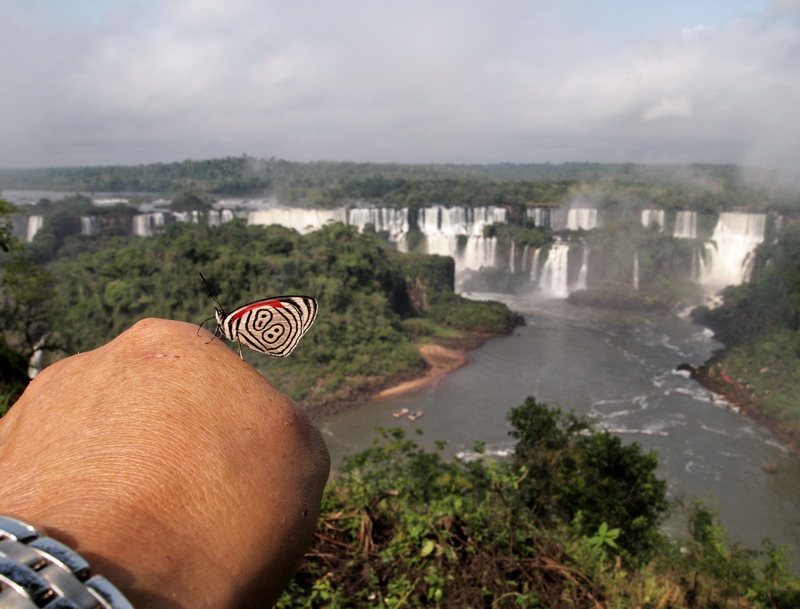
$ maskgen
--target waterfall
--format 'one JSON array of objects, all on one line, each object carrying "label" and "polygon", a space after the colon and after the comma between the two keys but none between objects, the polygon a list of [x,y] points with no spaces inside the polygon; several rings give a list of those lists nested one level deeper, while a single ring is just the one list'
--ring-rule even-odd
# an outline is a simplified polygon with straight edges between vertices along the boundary
[{"label": "waterfall", "polygon": [[163,227],[167,222],[166,212],[150,212],[148,213],[133,215],[132,226],[132,233],[137,236],[148,237],[153,235],[157,229]]},{"label": "waterfall", "polygon": [[700,247],[695,247],[692,251],[692,266],[691,277],[692,281],[699,283],[706,274],[706,267],[704,258]]},{"label": "waterfall", "polygon": [[530,248],[529,244],[526,244],[523,249],[523,252],[521,258],[521,272],[524,273],[528,272],[529,268],[529,252]]},{"label": "waterfall", "polygon": [[530,279],[532,284],[536,285],[539,278],[539,264],[541,249],[543,248],[536,248],[534,251],[533,258],[531,264],[530,275]]},{"label": "waterfall", "polygon": [[584,244],[582,251],[582,261],[577,282],[576,281],[575,290],[585,290],[587,281],[588,271],[588,263],[590,248]]},{"label": "waterfall", "polygon": [[293,229],[303,234],[319,229],[331,222],[339,222],[346,223],[346,210],[342,208],[330,210],[322,209],[278,208],[252,211],[248,213],[248,225],[269,225],[276,224]]},{"label": "waterfall", "polygon": [[568,265],[569,251],[570,247],[568,243],[560,242],[552,245],[549,251],[548,257],[544,264],[541,275],[540,288],[546,295],[555,298],[565,298],[569,296],[568,281]]},{"label": "waterfall", "polygon": [[598,213],[596,208],[573,208],[568,210],[567,217],[567,224],[566,228],[569,230],[591,230],[598,227]]},{"label": "waterfall", "polygon": [[172,218],[174,221],[186,223],[198,223],[200,219],[200,212],[196,210],[191,211],[177,212],[172,212]]},{"label": "waterfall", "polygon": [[499,266],[497,258],[497,238],[484,236],[484,228],[493,223],[507,223],[507,210],[502,207],[480,207],[474,208],[459,206],[449,208],[438,205],[419,209],[417,226],[425,237],[425,253],[454,257],[457,273],[467,270],[478,270],[482,268]]},{"label": "waterfall", "polygon": [[462,253],[455,252],[456,270],[478,270],[497,266],[497,239],[494,237],[469,237]]},{"label": "waterfall", "polygon": [[213,209],[208,211],[207,218],[207,222],[209,226],[219,226],[222,222],[222,211],[226,211],[230,212],[230,210],[215,210]]},{"label": "waterfall", "polygon": [[232,221],[235,217],[234,213],[231,209],[212,210],[214,209],[208,211],[208,222],[209,226],[217,226]]},{"label": "waterfall", "polygon": [[101,216],[83,216],[80,218],[81,224],[81,234],[85,236],[90,236],[95,234],[101,230],[102,227]]},{"label": "waterfall", "polygon": [[716,292],[730,285],[737,285],[748,280],[752,266],[752,252],[763,241],[766,218],[766,214],[727,212],[720,215],[711,240],[706,246],[705,266],[700,277],[700,284]]},{"label": "waterfall", "polygon": [[508,265],[509,271],[512,274],[516,272],[516,246],[514,241],[512,239],[509,257],[509,261]]},{"label": "waterfall", "polygon": [[673,236],[677,238],[692,239],[697,239],[697,213],[694,211],[679,211],[676,215],[675,227],[674,229]]},{"label": "waterfall", "polygon": [[634,252],[633,271],[633,289],[638,292],[639,289],[639,263],[638,252]]},{"label": "waterfall", "polygon": [[402,241],[405,237],[409,229],[409,217],[407,208],[396,209],[392,208],[351,208],[348,213],[347,223],[357,227],[361,232],[367,224],[372,224],[377,232],[388,232],[390,241],[396,243]]},{"label": "waterfall", "polygon": [[34,238],[43,225],[43,216],[39,215],[32,215],[28,217],[26,236],[26,242],[31,242]]},{"label": "waterfall", "polygon": [[419,209],[418,226],[421,232],[427,236],[437,233],[448,235],[464,235],[483,236],[484,227],[496,223],[507,223],[507,210],[502,207],[478,207],[474,208],[462,206],[451,207],[433,206]]},{"label": "waterfall", "polygon": [[544,207],[533,207],[526,210],[526,217],[533,221],[534,226],[539,227],[552,227],[551,216],[551,209]]},{"label": "waterfall", "polygon": [[642,224],[645,228],[649,228],[655,224],[659,230],[663,232],[665,224],[665,211],[661,209],[651,209],[642,209],[641,216],[641,220]]}]

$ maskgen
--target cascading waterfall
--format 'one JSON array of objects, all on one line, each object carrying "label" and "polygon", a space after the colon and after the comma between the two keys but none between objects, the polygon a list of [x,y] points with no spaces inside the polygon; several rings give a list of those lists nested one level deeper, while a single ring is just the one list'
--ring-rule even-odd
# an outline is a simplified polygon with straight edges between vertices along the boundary
[{"label": "cascading waterfall", "polygon": [[347,223],[346,210],[341,208],[330,210],[322,209],[275,208],[251,211],[248,214],[248,225],[269,225],[276,224],[290,228],[304,234],[317,230],[329,223],[336,222]]},{"label": "cascading waterfall", "polygon": [[507,223],[507,209],[500,207],[481,207],[477,208],[432,206],[420,209],[418,215],[418,228],[425,237],[425,253],[454,257],[457,273],[464,271],[498,266],[497,253],[497,238],[484,236],[484,228],[493,223]]},{"label": "cascading waterfall", "polygon": [[591,230],[598,227],[598,212],[596,208],[580,207],[568,209],[566,227],[569,230]]},{"label": "cascading waterfall", "polygon": [[550,248],[548,257],[544,264],[541,275],[540,287],[542,292],[546,295],[550,297],[563,299],[569,297],[568,278],[568,267],[569,251],[570,247],[568,243],[560,242],[556,242]]},{"label": "cascading waterfall", "polygon": [[582,249],[582,261],[577,281],[575,285],[575,290],[585,290],[586,288],[588,272],[588,264],[590,249],[585,243]]},{"label": "cascading waterfall", "polygon": [[734,212],[725,212],[720,215],[710,242],[706,244],[705,266],[700,275],[700,283],[709,290],[718,291],[729,285],[737,285],[748,280],[752,267],[752,253],[763,240],[766,221],[766,214]]},{"label": "cascading waterfall", "polygon": [[692,251],[692,267],[691,280],[697,283],[700,283],[701,279],[706,273],[706,269],[705,260],[699,247],[695,247]]},{"label": "cascading waterfall", "polygon": [[353,208],[348,211],[347,220],[348,225],[356,226],[361,232],[370,223],[377,232],[387,232],[391,241],[397,243],[402,242],[409,230],[409,216],[407,208],[396,209],[392,208]]},{"label": "cascading waterfall", "polygon": [[493,237],[472,237],[467,239],[463,252],[457,253],[454,257],[456,261],[456,270],[479,270],[483,268],[492,268],[497,266],[497,239]]},{"label": "cascading waterfall", "polygon": [[172,217],[173,221],[179,222],[190,223],[199,223],[201,216],[201,212],[195,210],[191,211],[177,212],[172,212]]},{"label": "cascading waterfall", "polygon": [[672,235],[677,238],[692,239],[697,239],[697,213],[694,211],[680,211],[676,213],[675,227]]},{"label": "cascading waterfall", "polygon": [[641,216],[641,220],[642,224],[645,228],[649,228],[655,225],[658,229],[663,232],[665,225],[665,211],[661,209],[651,209],[642,209]]},{"label": "cascading waterfall", "polygon": [[31,243],[35,236],[43,226],[43,216],[39,215],[32,215],[28,217],[26,236],[26,242]]},{"label": "cascading waterfall", "polygon": [[530,270],[530,279],[532,284],[536,285],[539,279],[539,265],[541,250],[543,248],[536,248],[534,251],[533,257]]},{"label": "cascading waterfall", "polygon": [[96,234],[101,228],[101,216],[83,216],[80,218],[81,224],[81,234],[85,236],[90,236]]},{"label": "cascading waterfall", "polygon": [[233,211],[229,209],[222,209],[220,210],[209,210],[208,215],[208,222],[209,226],[218,226],[224,223],[232,221],[235,216]]},{"label": "cascading waterfall", "polygon": [[[407,248],[406,237],[411,229],[418,229],[424,238],[419,249],[424,252],[453,257],[457,272],[494,268],[523,275],[550,297],[565,298],[572,290],[585,288],[588,273],[590,252],[584,244],[581,268],[572,286],[568,279],[569,244],[562,242],[549,246],[547,260],[541,264],[541,249],[526,245],[521,253],[513,242],[505,249],[496,237],[484,235],[486,226],[508,222],[508,209],[499,206],[481,207],[430,205],[412,214],[408,208],[361,207],[328,209],[279,208],[271,203],[269,207],[238,212],[240,216],[246,215],[249,224],[269,225],[278,224],[305,233],[318,229],[331,222],[343,222],[362,230],[370,224],[378,231],[388,233],[389,240],[402,250]],[[693,253],[692,278],[710,291],[740,283],[749,277],[753,249],[764,239],[765,214],[731,212],[721,214],[711,241]],[[559,226],[575,230],[592,230],[599,225],[598,209],[578,206],[570,209],[541,206],[528,208],[524,214],[538,226],[549,226],[554,219]],[[172,221],[203,222],[204,212],[151,211],[132,216],[132,233],[141,236],[151,236],[161,227]],[[675,214],[673,236],[684,239],[698,239],[698,214],[693,211],[680,211]],[[646,226],[657,224],[662,232],[666,227],[666,215],[662,209],[646,209],[641,212],[641,223]],[[214,226],[233,220],[236,214],[232,209],[225,208],[207,211],[207,222]],[[81,217],[81,234],[95,234],[107,221],[100,216]],[[43,216],[29,216],[21,228],[27,228],[27,240],[31,239],[42,226]],[[632,280],[634,289],[639,289],[639,258],[634,255]]]},{"label": "cascading waterfall", "polygon": [[150,237],[160,228],[164,226],[172,218],[170,212],[151,212],[147,213],[134,215],[132,221],[132,234],[143,237]]},{"label": "cascading waterfall", "polygon": [[551,214],[550,208],[544,207],[533,207],[526,210],[526,217],[533,221],[534,226],[550,228],[552,227]]}]

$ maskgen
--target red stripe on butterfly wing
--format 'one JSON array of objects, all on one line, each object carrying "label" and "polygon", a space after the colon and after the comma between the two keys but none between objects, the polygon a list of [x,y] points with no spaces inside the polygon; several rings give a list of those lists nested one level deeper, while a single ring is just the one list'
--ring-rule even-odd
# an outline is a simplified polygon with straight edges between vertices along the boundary
[{"label": "red stripe on butterfly wing", "polygon": [[252,310],[268,306],[275,308],[282,308],[284,307],[283,303],[277,300],[264,300],[245,305],[233,312],[230,321],[235,321],[240,319],[243,315]]}]

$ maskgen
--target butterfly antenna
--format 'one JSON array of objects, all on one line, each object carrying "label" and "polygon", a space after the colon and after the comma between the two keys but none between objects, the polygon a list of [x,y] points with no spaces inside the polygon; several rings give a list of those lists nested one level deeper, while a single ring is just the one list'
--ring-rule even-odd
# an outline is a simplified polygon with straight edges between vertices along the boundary
[{"label": "butterfly antenna", "polygon": [[214,301],[218,305],[219,309],[224,311],[224,309],[216,296],[213,292],[209,284],[206,279],[200,271],[199,273],[201,278],[206,287],[207,293]]}]

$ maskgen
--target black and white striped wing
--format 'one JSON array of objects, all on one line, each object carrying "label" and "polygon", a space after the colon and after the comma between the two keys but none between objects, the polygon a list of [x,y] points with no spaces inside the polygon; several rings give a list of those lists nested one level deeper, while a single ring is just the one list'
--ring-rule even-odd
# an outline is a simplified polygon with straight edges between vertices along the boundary
[{"label": "black and white striped wing", "polygon": [[241,306],[226,316],[222,325],[223,332],[228,339],[255,350],[272,356],[281,357],[289,355],[312,324],[317,314],[317,303],[315,299],[307,296],[281,296],[262,300]]}]

